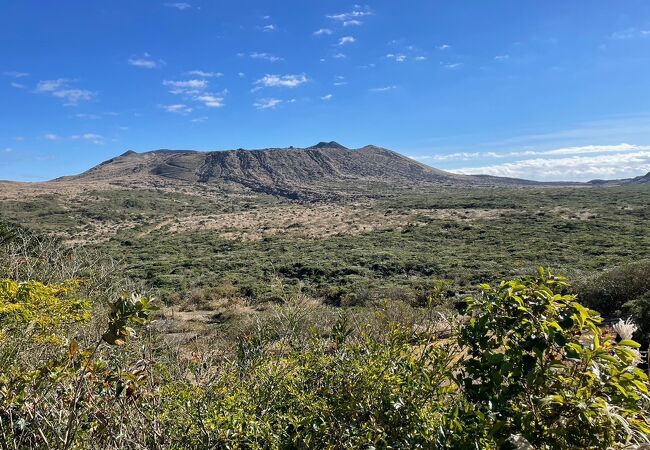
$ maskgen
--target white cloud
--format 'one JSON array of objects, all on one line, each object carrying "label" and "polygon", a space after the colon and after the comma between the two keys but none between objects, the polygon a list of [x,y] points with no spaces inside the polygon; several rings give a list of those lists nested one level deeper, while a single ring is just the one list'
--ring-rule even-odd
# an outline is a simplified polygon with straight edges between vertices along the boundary
[{"label": "white cloud", "polygon": [[193,70],[186,73],[188,74],[188,75],[201,77],[206,78],[211,78],[222,77],[224,74],[221,72],[211,72],[199,70]]},{"label": "white cloud", "polygon": [[163,85],[169,88],[172,94],[197,94],[205,90],[209,85],[208,80],[196,79],[189,79],[191,80],[179,81],[164,80]]},{"label": "white cloud", "polygon": [[58,79],[56,80],[43,80],[38,82],[35,91],[37,93],[47,93],[64,101],[64,105],[69,106],[73,106],[77,105],[82,101],[87,101],[92,99],[96,95],[92,91],[81,89],[73,88],[69,86],[70,81],[66,79]]},{"label": "white cloud", "polygon": [[184,115],[189,113],[193,111],[194,110],[190,107],[184,104],[173,104],[169,105],[161,105],[160,107],[166,111],[171,113],[175,113]]},{"label": "white cloud", "polygon": [[265,26],[261,29],[265,32],[272,32],[277,30],[277,28],[275,25],[271,24]]},{"label": "white cloud", "polygon": [[611,38],[615,40],[626,40],[640,38],[650,38],[650,30],[642,30],[635,28],[628,28],[628,29],[612,33]]},{"label": "white cloud", "polygon": [[151,69],[155,69],[160,67],[165,64],[163,60],[157,60],[153,59],[149,53],[145,53],[140,57],[132,57],[128,59],[128,63],[133,66],[140,68]]},{"label": "white cloud", "polygon": [[343,36],[345,37],[341,37],[338,42],[338,45],[341,46],[348,44],[354,43],[356,40],[354,37],[350,36]]},{"label": "white cloud", "polygon": [[71,139],[78,140],[83,140],[91,142],[98,145],[104,144],[104,139],[101,135],[94,133],[83,133],[85,134],[71,136]]},{"label": "white cloud", "polygon": [[308,78],[304,74],[296,75],[282,75],[284,76],[266,74],[263,78],[256,81],[255,84],[259,86],[268,87],[281,87],[294,88],[299,86],[307,82]]},{"label": "white cloud", "polygon": [[181,2],[176,2],[174,3],[165,3],[165,6],[177,9],[181,11],[192,8],[192,7],[189,3]]},{"label": "white cloud", "polygon": [[317,36],[322,35],[330,35],[334,32],[330,29],[326,28],[322,28],[320,29],[315,31],[313,34]]},{"label": "white cloud", "polygon": [[24,89],[27,87],[23,84],[15,82],[11,82],[10,85],[15,88],[20,89]]},{"label": "white cloud", "polygon": [[369,90],[372,92],[385,92],[396,89],[398,87],[395,85],[390,85],[388,86],[387,86],[372,88]]},{"label": "white cloud", "polygon": [[206,107],[215,108],[219,108],[224,106],[224,97],[217,97],[213,95],[205,94],[207,95],[202,95],[195,97],[196,100],[203,103]]},{"label": "white cloud", "polygon": [[100,116],[95,114],[87,113],[77,113],[79,114],[75,114],[75,117],[83,119],[88,119],[93,120],[100,119]]},{"label": "white cloud", "polygon": [[390,53],[385,56],[387,59],[391,59],[397,62],[402,62],[406,61],[407,57],[406,55],[402,54],[394,54]]},{"label": "white cloud", "polygon": [[327,101],[332,99],[333,97],[333,95],[332,94],[328,94],[326,95],[321,97],[321,100]]},{"label": "white cloud", "polygon": [[60,139],[59,136],[53,133],[48,133],[44,135],[44,137],[45,139],[51,141],[56,141]]},{"label": "white cloud", "polygon": [[[220,108],[224,106],[224,97],[229,91],[225,90],[216,95],[205,90],[210,86],[207,80],[199,79],[189,79],[191,80],[176,81],[164,80],[162,84],[170,89],[170,93],[177,95],[184,95],[189,99],[201,103],[208,108]],[[183,104],[177,104],[171,105],[172,109],[166,108],[167,112],[190,113],[192,109]]]},{"label": "white cloud", "polygon": [[452,172],[463,174],[482,174],[530,179],[546,181],[553,181],[576,180],[585,181],[598,178],[606,179],[632,177],[650,172],[650,150],[628,152],[591,156],[573,156],[562,158],[538,158],[477,167],[468,167],[457,169],[451,169]]},{"label": "white cloud", "polygon": [[346,55],[342,53],[337,53],[333,55],[334,60],[335,59],[345,59],[346,57]]},{"label": "white cloud", "polygon": [[447,44],[443,44],[437,47],[440,50],[446,50],[450,48],[451,48],[451,46]]},{"label": "white cloud", "polygon": [[343,26],[347,27],[348,26],[357,26],[362,25],[362,22],[358,20],[354,19],[350,20],[348,20],[343,22]]},{"label": "white cloud", "polygon": [[417,61],[423,61],[427,59],[427,57],[425,56],[416,56],[415,59]]},{"label": "white cloud", "polygon": [[349,12],[331,15],[327,15],[326,18],[343,23],[352,21],[356,21],[360,22],[359,19],[365,17],[373,15],[373,13],[367,8],[363,8],[359,5],[354,5],[353,10]]},{"label": "white cloud", "polygon": [[190,120],[190,122],[195,123],[202,123],[208,120],[208,117],[206,116],[201,116],[203,117],[194,118]]},{"label": "white cloud", "polygon": [[254,103],[254,107],[259,110],[266,109],[272,109],[282,103],[282,100],[274,98],[268,98],[264,99],[261,99]]},{"label": "white cloud", "polygon": [[25,72],[13,71],[7,71],[2,73],[6,76],[7,76],[15,78],[20,78],[27,77],[31,74]]},{"label": "white cloud", "polygon": [[450,161],[466,161],[473,160],[513,158],[529,156],[565,156],[589,154],[618,153],[650,150],[650,147],[647,147],[623,143],[615,145],[593,145],[565,147],[547,150],[527,150],[503,152],[497,152],[493,151],[485,152],[459,152],[447,154],[442,154],[413,156],[412,158],[417,160]]},{"label": "white cloud", "polygon": [[461,67],[461,64],[459,63],[441,63],[442,67],[446,69],[452,70]]},{"label": "white cloud", "polygon": [[504,61],[509,59],[511,57],[507,54],[502,54],[504,55],[498,55],[494,57],[494,60],[499,61]]},{"label": "white cloud", "polygon": [[272,62],[276,62],[281,61],[284,59],[283,58],[276,56],[272,55],[268,53],[253,52],[249,54],[250,58],[255,59],[259,59],[266,60]]}]

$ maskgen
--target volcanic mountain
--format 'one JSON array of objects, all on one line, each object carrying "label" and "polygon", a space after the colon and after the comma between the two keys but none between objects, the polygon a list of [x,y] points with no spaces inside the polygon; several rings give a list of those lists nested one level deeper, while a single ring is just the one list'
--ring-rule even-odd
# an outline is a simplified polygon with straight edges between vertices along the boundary
[{"label": "volcanic mountain", "polygon": [[53,181],[100,182],[127,185],[139,184],[165,186],[176,183],[186,184],[201,184],[213,187],[239,187],[248,190],[294,198],[309,197],[316,193],[339,192],[349,188],[372,185],[385,185],[397,187],[411,187],[416,185],[475,186],[536,185],[531,181],[495,177],[457,175],[430,167],[393,151],[371,145],[356,149],[349,149],[335,142],[322,142],[309,148],[272,148],[260,150],[236,150],[203,152],[186,150],[158,150],[141,153],[130,151],[104,162],[80,175],[60,178]]}]

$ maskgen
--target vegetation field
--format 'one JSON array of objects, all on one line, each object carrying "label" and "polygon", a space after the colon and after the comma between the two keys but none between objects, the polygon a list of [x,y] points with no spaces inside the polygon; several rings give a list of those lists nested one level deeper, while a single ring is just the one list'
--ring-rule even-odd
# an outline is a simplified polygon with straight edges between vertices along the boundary
[{"label": "vegetation field", "polygon": [[1,218],[35,231],[55,234],[72,245],[99,249],[125,263],[126,274],[147,284],[169,302],[182,300],[177,297],[206,289],[223,290],[256,302],[275,299],[271,284],[280,279],[285,286],[301,286],[306,293],[332,304],[359,305],[371,300],[394,299],[419,302],[433,280],[450,280],[451,289],[460,296],[473,291],[479,283],[529,273],[541,264],[579,277],[590,276],[608,268],[650,257],[650,189],[646,187],[605,188],[499,188],[485,189],[442,188],[425,191],[379,189],[338,201],[314,203],[294,202],[263,195],[222,197],[150,190],[107,190],[62,196],[55,193],[3,200]]},{"label": "vegetation field", "polygon": [[[646,187],[602,188],[525,188],[397,190],[376,186],[350,196],[316,202],[292,201],[267,195],[122,188],[3,192],[0,232],[0,436],[3,448],[96,449],[232,448],[237,449],[331,448],[542,449],[633,448],[650,443],[650,403],[646,356],[650,333],[650,190]],[[606,322],[602,317],[631,318],[625,322]],[[554,273],[567,273],[573,285]]]}]

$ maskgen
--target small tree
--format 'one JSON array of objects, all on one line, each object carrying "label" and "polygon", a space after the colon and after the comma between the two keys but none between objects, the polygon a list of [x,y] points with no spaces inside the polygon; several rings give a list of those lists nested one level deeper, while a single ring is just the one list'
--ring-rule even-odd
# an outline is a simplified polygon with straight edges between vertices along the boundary
[{"label": "small tree", "polygon": [[462,362],[458,382],[465,392],[469,403],[476,406],[466,412],[473,417],[466,422],[476,428],[475,440],[483,439],[482,448],[494,445],[508,447],[516,439],[529,441],[536,449],[567,449],[608,448],[624,444],[649,442],[650,422],[644,406],[648,404],[648,376],[636,367],[639,357],[638,344],[630,339],[616,343],[611,336],[605,336],[599,326],[602,320],[597,313],[582,306],[573,295],[564,295],[568,286],[563,278],[540,269],[537,277],[500,283],[499,287],[481,286],[482,294],[469,300],[470,321],[460,332],[459,341],[466,349],[466,356]]}]

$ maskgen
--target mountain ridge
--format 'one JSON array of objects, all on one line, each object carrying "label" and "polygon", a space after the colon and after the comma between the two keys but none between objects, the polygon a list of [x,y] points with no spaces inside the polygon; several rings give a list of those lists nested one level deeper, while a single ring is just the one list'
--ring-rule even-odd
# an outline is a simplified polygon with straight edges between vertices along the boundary
[{"label": "mountain ridge", "polygon": [[206,151],[162,149],[140,152],[129,150],[80,174],[58,178],[50,182],[87,183],[102,182],[133,187],[190,187],[200,185],[216,189],[224,189],[256,192],[282,196],[292,199],[316,199],[334,195],[345,195],[347,191],[381,185],[402,188],[411,188],[421,185],[436,185],[450,187],[488,187],[559,186],[601,186],[650,183],[650,174],[632,179],[604,181],[548,183],[520,179],[482,175],[459,175],[431,167],[392,150],[373,145],[368,145],[354,149],[348,148],[334,141],[323,141],[310,147],[300,148],[295,147]]},{"label": "mountain ridge", "polygon": [[246,190],[293,198],[316,197],[324,193],[344,193],[347,187],[363,184],[382,184],[400,187],[411,187],[421,184],[447,186],[489,186],[536,185],[541,184],[533,181],[483,176],[458,175],[428,166],[391,150],[373,145],[350,149],[334,141],[327,142],[323,141],[311,147],[301,148],[290,147],[247,150],[242,149],[214,151],[176,150],[162,149],[138,153],[132,150],[110,159],[78,175],[62,177],[52,181],[86,183],[96,181],[140,183],[168,184],[172,182],[216,186],[238,186]]}]

